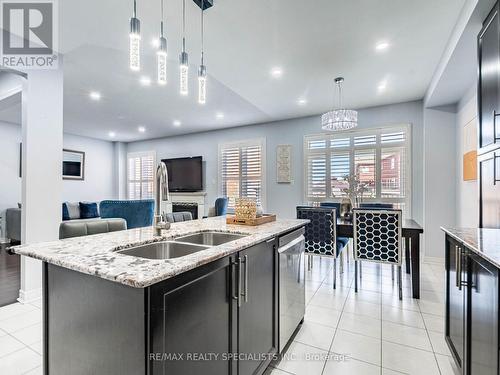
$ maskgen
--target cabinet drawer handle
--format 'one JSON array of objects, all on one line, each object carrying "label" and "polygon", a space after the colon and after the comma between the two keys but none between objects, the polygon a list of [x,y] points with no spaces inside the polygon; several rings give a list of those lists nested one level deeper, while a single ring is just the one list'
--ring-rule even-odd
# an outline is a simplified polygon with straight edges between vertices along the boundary
[{"label": "cabinet drawer handle", "polygon": [[459,254],[458,247],[459,246],[455,245],[455,273],[456,271],[455,284],[458,289],[459,283],[459,264],[458,266],[459,260]]},{"label": "cabinet drawer handle", "polygon": [[237,275],[238,283],[238,293],[237,291],[238,297],[238,307],[241,307],[242,284],[241,276],[242,264],[243,261],[241,257],[239,257],[238,260],[238,277]]},{"label": "cabinet drawer handle", "polygon": [[457,275],[458,279],[458,289],[461,290],[462,290],[462,250],[459,246],[458,249],[458,260],[459,258],[458,265]]},{"label": "cabinet drawer handle", "polygon": [[248,255],[245,255],[244,257],[245,271],[245,276],[244,280],[245,284],[244,289],[244,302],[247,303],[248,301]]},{"label": "cabinet drawer handle", "polygon": [[497,173],[497,167],[496,163],[498,158],[500,158],[500,156],[497,156],[495,152],[493,155],[493,183],[495,186],[497,182],[500,182],[499,178],[498,180],[496,175]]},{"label": "cabinet drawer handle", "polygon": [[496,125],[496,117],[499,116],[500,116],[500,113],[497,113],[496,110],[493,110],[493,139],[495,144],[500,139],[498,136],[497,138]]}]

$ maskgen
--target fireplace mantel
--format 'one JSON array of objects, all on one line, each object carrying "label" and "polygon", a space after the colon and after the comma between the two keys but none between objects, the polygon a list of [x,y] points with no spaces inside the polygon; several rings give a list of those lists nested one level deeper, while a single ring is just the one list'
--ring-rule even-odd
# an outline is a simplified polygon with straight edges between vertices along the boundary
[{"label": "fireplace mantel", "polygon": [[207,194],[204,190],[200,192],[170,192],[170,201],[164,201],[162,204],[162,212],[172,213],[172,203],[180,203],[184,202],[189,203],[196,203],[198,206],[198,218],[202,218],[205,214],[205,204]]}]

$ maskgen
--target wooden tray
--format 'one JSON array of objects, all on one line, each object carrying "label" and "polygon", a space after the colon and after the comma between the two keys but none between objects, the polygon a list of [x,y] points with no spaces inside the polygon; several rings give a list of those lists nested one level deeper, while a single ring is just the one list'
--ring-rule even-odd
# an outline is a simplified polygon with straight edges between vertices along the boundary
[{"label": "wooden tray", "polygon": [[239,220],[233,215],[227,215],[226,218],[226,223],[229,224],[255,226],[271,222],[276,221],[276,215],[274,214],[264,214],[263,216],[255,218],[256,219],[239,219]]}]

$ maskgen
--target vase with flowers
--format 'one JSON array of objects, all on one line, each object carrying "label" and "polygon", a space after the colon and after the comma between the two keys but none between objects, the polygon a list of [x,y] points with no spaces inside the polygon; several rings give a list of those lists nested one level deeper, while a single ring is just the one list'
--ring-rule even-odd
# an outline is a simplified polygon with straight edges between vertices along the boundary
[{"label": "vase with flowers", "polygon": [[343,180],[347,183],[348,187],[342,188],[342,192],[347,196],[350,201],[353,208],[359,207],[359,205],[362,201],[364,193],[366,193],[369,189],[370,181],[361,181],[359,175],[360,174],[352,174],[343,176]]}]

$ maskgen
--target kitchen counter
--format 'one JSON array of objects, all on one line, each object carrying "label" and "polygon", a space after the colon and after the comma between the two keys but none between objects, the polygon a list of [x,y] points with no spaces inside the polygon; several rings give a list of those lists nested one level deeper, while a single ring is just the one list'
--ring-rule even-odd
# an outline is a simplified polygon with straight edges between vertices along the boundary
[{"label": "kitchen counter", "polygon": [[469,249],[495,266],[500,268],[500,229],[472,228],[448,228],[442,227],[441,229],[450,236],[467,247]]},{"label": "kitchen counter", "polygon": [[[144,288],[229,255],[305,225],[309,221],[289,219],[277,221],[253,227],[249,226],[231,225],[226,224],[225,216],[172,224],[170,229],[163,231],[162,236],[155,236],[152,227],[140,228],[123,231],[87,236],[49,242],[24,245],[14,247],[13,251],[18,254],[31,257],[51,264],[137,288]],[[145,244],[173,239],[177,237],[207,231],[221,231],[247,235],[246,237],[188,255],[182,257],[162,260],[153,260],[120,254],[116,251]]]}]

